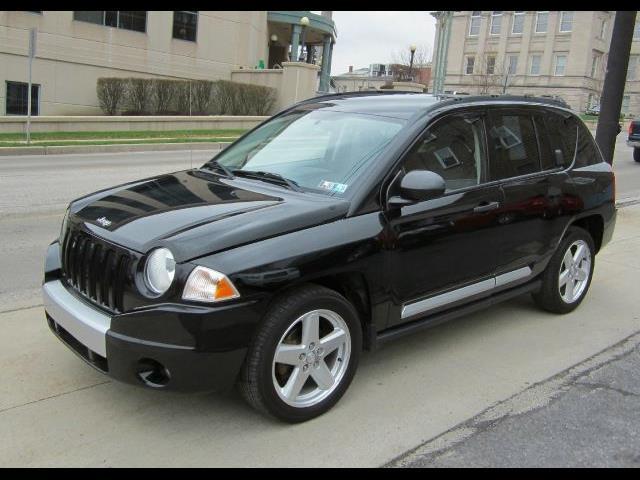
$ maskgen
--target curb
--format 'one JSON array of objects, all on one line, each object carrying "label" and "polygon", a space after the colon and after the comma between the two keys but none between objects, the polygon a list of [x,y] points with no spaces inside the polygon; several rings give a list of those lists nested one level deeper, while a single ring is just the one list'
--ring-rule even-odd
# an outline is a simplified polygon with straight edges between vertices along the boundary
[{"label": "curb", "polygon": [[615,204],[617,208],[621,208],[633,205],[640,204],[640,196],[635,196],[637,197],[632,197],[626,198],[616,201],[616,204]]},{"label": "curb", "polygon": [[232,142],[200,142],[188,143],[184,143],[133,144],[97,145],[50,146],[18,147],[0,147],[0,156],[21,155],[41,155],[74,154],[110,153],[127,152],[173,151],[184,150],[221,150]]}]

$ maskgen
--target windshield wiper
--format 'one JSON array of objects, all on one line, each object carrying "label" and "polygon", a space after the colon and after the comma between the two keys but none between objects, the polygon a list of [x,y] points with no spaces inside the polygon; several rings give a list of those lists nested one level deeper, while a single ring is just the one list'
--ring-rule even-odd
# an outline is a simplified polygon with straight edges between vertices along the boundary
[{"label": "windshield wiper", "polygon": [[261,180],[269,181],[281,185],[283,185],[295,191],[299,192],[303,192],[303,190],[296,182],[285,177],[279,174],[271,172],[260,171],[244,170],[237,169],[232,172],[233,175],[249,178],[253,178]]},{"label": "windshield wiper", "polygon": [[219,163],[214,159],[210,159],[206,164],[201,167],[207,169],[214,171],[222,172],[226,177],[230,178],[234,178],[234,173],[230,169]]}]

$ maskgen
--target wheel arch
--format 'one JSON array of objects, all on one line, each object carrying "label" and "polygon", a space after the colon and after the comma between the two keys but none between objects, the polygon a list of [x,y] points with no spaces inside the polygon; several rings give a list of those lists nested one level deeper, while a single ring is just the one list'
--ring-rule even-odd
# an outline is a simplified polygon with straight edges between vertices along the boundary
[{"label": "wheel arch", "polygon": [[313,279],[312,283],[324,286],[337,292],[346,298],[354,307],[358,314],[363,334],[363,345],[366,350],[372,349],[370,340],[372,323],[371,306],[369,288],[364,274],[359,272],[344,272],[331,275],[328,275]]},{"label": "wheel arch", "polygon": [[575,220],[569,225],[579,227],[587,231],[591,236],[594,242],[595,248],[595,253],[598,253],[602,245],[604,230],[604,218],[599,214],[595,213]]}]

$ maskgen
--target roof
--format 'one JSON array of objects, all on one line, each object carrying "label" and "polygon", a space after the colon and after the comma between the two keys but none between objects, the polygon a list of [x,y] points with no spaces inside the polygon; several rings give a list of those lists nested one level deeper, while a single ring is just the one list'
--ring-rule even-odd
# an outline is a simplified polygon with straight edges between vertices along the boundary
[{"label": "roof", "polygon": [[568,109],[568,105],[564,101],[552,98],[508,95],[445,95],[435,96],[431,94],[396,91],[378,91],[347,92],[319,96],[298,103],[293,108],[314,104],[322,104],[326,107],[337,111],[372,114],[407,119],[421,111],[426,112],[433,109],[449,105],[462,104],[492,103],[501,104],[505,103],[550,105]]}]

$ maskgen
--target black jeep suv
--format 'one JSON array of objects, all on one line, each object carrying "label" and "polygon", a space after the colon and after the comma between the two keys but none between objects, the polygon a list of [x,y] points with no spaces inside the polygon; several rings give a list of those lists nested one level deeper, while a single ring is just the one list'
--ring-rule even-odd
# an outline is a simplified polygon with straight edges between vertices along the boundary
[{"label": "black jeep suv", "polygon": [[87,195],[70,203],[59,237],[47,250],[43,289],[46,317],[52,332],[92,366],[116,379],[153,388],[188,391],[221,389],[237,383],[248,403],[285,421],[304,421],[329,410],[346,391],[356,371],[361,350],[528,292],[542,309],[562,314],[577,308],[590,286],[596,253],[610,240],[616,219],[614,176],[584,124],[572,111],[553,100],[524,97],[471,97],[441,99],[423,93],[325,95],[296,104],[250,131],[202,167],[141,180]]}]

